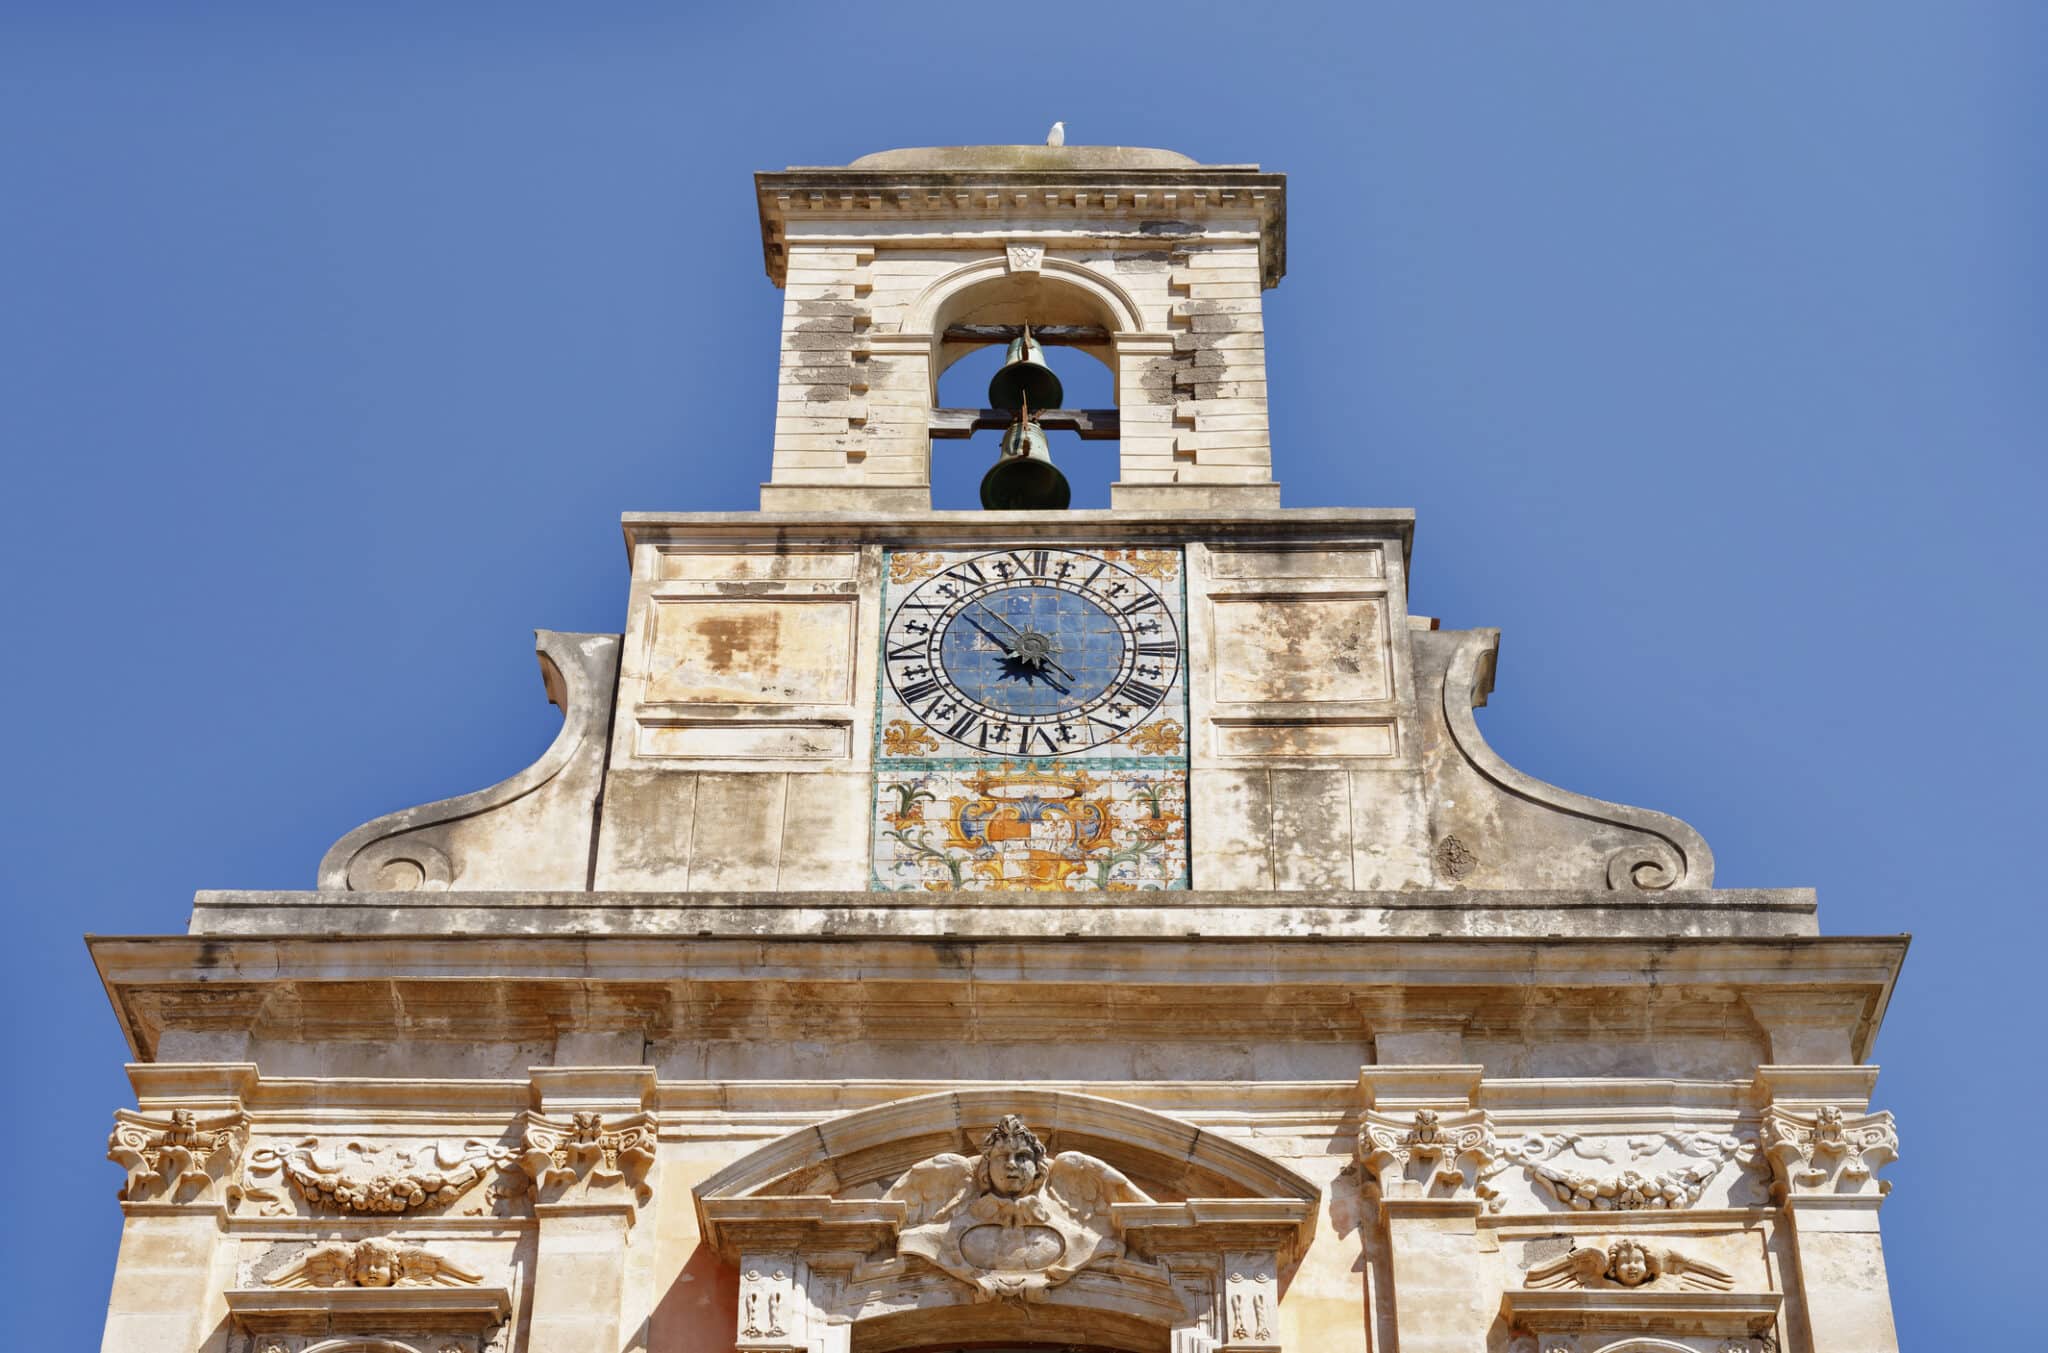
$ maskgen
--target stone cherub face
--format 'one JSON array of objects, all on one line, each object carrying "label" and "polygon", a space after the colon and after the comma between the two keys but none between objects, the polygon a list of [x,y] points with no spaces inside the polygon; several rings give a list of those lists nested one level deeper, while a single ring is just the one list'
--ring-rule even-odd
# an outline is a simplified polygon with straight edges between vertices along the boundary
[{"label": "stone cherub face", "polygon": [[1610,1247],[1607,1253],[1608,1262],[1607,1275],[1623,1286],[1633,1288],[1641,1285],[1651,1277],[1648,1256],[1643,1246],[1628,1240],[1620,1240]]},{"label": "stone cherub face", "polygon": [[356,1286],[382,1288],[396,1285],[400,1277],[399,1255],[396,1247],[375,1239],[359,1243],[353,1256],[352,1275]]},{"label": "stone cherub face", "polygon": [[987,1135],[982,1145],[982,1161],[990,1189],[1003,1196],[1015,1197],[1034,1191],[1043,1181],[1046,1170],[1047,1154],[1043,1145],[1019,1117],[1009,1114]]}]

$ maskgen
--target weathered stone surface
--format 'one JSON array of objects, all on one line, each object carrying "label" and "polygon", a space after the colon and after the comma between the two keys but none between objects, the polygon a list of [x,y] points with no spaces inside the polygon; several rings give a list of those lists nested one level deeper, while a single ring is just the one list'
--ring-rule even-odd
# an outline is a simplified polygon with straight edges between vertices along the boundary
[{"label": "weathered stone surface", "polygon": [[[1620,1353],[1883,1353],[1896,1347],[1877,1220],[1901,1142],[1867,1062],[1908,942],[1820,936],[1811,891],[1715,888],[1707,844],[1674,817],[1572,794],[1505,765],[1478,732],[1499,638],[1407,613],[1410,513],[1281,509],[1270,469],[1261,294],[1284,270],[1284,180],[1129,148],[958,147],[879,153],[850,166],[760,176],[768,266],[786,293],[772,469],[760,513],[628,515],[628,612],[621,636],[540,634],[543,672],[565,728],[538,764],[492,789],[376,819],[335,845],[312,892],[200,892],[187,935],[91,938],[90,951],[136,1058],[108,1146],[125,1220],[103,1347],[123,1353],[692,1349],[819,1353],[1055,1342],[1136,1353]],[[1115,372],[1123,461],[1110,512],[938,513],[927,510],[933,379],[996,325],[1055,322]],[[961,634],[988,663],[1062,662],[1068,636],[1131,708],[1043,745],[985,756],[910,667],[947,662],[945,626],[910,629],[990,584],[941,573],[1025,550],[1124,571],[1088,594],[1104,624],[1070,631],[1022,606],[1010,636]],[[887,887],[870,847],[893,829],[912,864]],[[1143,872],[1131,860],[1183,841],[1189,870]],[[1085,845],[1102,856],[1086,895],[1064,888]],[[1041,889],[966,893],[946,884],[995,877]],[[983,665],[975,700],[1021,674]]]}]

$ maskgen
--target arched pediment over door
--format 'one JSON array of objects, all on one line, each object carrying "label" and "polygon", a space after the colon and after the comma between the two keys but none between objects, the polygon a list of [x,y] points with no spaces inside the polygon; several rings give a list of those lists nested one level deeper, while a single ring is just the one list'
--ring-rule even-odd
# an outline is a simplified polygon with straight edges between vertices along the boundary
[{"label": "arched pediment over door", "polygon": [[1140,1353],[1278,1350],[1280,1281],[1313,1234],[1319,1196],[1317,1185],[1258,1151],[1166,1115],[1098,1096],[1048,1089],[976,1089],[913,1097],[831,1119],[769,1143],[704,1181],[694,1193],[703,1236],[740,1273],[738,1349],[813,1353],[882,1353],[944,1341],[1062,1340]]}]

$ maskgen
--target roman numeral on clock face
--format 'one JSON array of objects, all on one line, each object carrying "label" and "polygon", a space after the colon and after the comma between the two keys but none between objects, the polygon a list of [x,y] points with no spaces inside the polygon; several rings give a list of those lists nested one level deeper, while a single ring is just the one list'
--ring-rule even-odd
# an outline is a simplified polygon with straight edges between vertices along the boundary
[{"label": "roman numeral on clock face", "polygon": [[887,653],[888,659],[892,661],[909,661],[921,657],[925,651],[925,644],[919,640],[907,644],[890,646]]},{"label": "roman numeral on clock face", "polygon": [[942,688],[937,678],[927,677],[909,685],[899,687],[898,694],[907,705],[914,705],[921,701],[939,694]]},{"label": "roman numeral on clock face", "polygon": [[1120,689],[1120,693],[1140,704],[1148,707],[1157,704],[1165,698],[1166,690],[1142,680],[1132,679],[1126,681]]}]

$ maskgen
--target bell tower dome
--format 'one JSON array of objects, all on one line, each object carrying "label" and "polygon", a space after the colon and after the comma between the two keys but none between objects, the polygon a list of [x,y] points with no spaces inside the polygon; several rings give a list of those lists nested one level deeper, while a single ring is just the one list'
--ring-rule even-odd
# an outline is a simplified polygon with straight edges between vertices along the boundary
[{"label": "bell tower dome", "polygon": [[1115,409],[1045,411],[1044,425],[1119,442],[1119,462],[1110,500],[1117,509],[1268,508],[1280,505],[1271,459],[1261,297],[1285,270],[1285,177],[1250,165],[1205,165],[1170,150],[1090,146],[965,146],[892,150],[863,156],[846,167],[796,167],[755,176],[767,272],[785,294],[772,470],[762,495],[763,510],[929,510],[933,443],[1003,421],[989,410],[939,408],[938,379],[954,360],[1030,326],[1041,341],[1075,346],[1111,368]]}]

